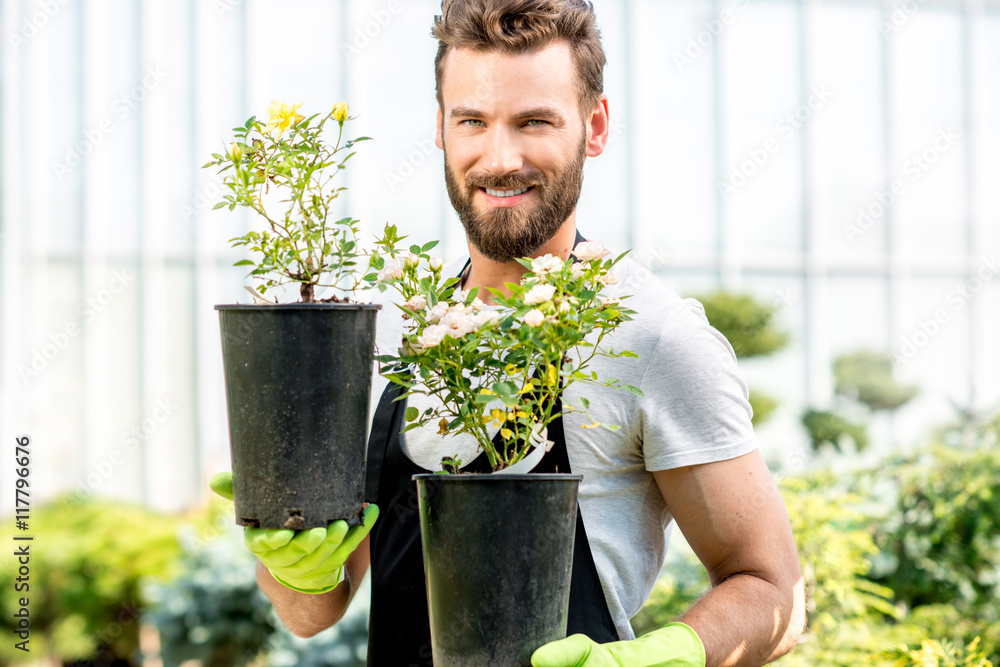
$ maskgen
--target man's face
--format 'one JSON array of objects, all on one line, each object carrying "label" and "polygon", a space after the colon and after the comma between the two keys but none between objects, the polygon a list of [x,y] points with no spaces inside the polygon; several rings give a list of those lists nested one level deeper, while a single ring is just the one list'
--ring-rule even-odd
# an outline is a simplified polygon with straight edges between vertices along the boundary
[{"label": "man's face", "polygon": [[588,152],[588,128],[581,118],[579,81],[569,45],[558,41],[538,52],[514,55],[458,49],[448,55],[443,68],[442,91],[443,108],[439,112],[438,146],[444,149],[446,182],[449,195],[472,244],[485,256],[497,262],[509,262],[518,257],[531,256],[549,240],[574,211],[582,185],[583,164]]}]

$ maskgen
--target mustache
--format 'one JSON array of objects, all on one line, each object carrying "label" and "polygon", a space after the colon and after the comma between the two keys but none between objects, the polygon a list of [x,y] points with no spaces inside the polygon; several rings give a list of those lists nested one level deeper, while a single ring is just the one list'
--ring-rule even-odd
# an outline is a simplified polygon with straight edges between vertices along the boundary
[{"label": "mustache", "polygon": [[488,174],[470,174],[466,179],[466,185],[470,188],[487,188],[497,190],[508,190],[531,187],[545,184],[545,177],[540,171],[522,172],[500,176]]}]

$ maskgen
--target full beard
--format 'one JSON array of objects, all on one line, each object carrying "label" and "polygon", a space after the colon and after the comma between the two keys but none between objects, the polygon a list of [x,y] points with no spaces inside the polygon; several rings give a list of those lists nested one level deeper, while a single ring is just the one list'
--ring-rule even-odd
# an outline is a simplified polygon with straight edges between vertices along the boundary
[{"label": "full beard", "polygon": [[[530,257],[550,240],[575,209],[582,189],[584,163],[586,156],[586,144],[584,138],[572,159],[549,180],[540,171],[532,170],[501,176],[486,174],[469,174],[464,187],[460,186],[453,174],[445,151],[445,170],[446,184],[450,199],[473,246],[486,257],[497,262],[508,263],[520,257]],[[509,190],[534,187],[540,201],[533,208],[523,205],[491,209],[483,214],[474,207],[474,197],[479,188]]]}]

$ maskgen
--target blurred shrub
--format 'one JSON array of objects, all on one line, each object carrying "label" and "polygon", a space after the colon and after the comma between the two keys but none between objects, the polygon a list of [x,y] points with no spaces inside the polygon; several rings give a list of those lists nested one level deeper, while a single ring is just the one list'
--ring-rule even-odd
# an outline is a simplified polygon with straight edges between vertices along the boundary
[{"label": "blurred shrub", "polygon": [[916,387],[897,384],[893,376],[893,357],[889,354],[865,350],[860,350],[837,358],[834,363],[835,391],[839,394],[862,403],[872,410],[894,410],[909,401],[919,393]]},{"label": "blurred shrub", "polygon": [[894,589],[898,598],[909,606],[948,603],[967,614],[977,614],[995,609],[1000,591],[1000,452],[989,450],[960,450],[938,446],[917,457],[904,461],[886,473],[898,483],[898,504],[878,533],[877,540],[886,557],[876,578]]},{"label": "blurred shrub", "polygon": [[824,411],[807,410],[803,415],[802,422],[810,436],[811,445],[814,450],[818,450],[825,445],[829,445],[838,451],[843,451],[844,438],[849,438],[858,452],[866,449],[869,443],[866,426],[853,423],[841,416],[832,412]]},{"label": "blurred shrub", "polygon": [[722,333],[731,344],[737,357],[746,358],[772,354],[788,343],[788,333],[778,330],[773,321],[776,311],[772,308],[758,303],[753,297],[725,292],[716,292],[706,295],[697,297],[704,307],[706,315],[711,325]]},{"label": "blurred shrub", "polygon": [[[143,577],[168,577],[174,572],[179,545],[175,536],[176,519],[138,506],[104,500],[84,500],[63,498],[32,510],[32,524],[30,592],[15,592],[11,579],[17,564],[0,570],[0,627],[5,637],[14,637],[11,620],[19,596],[30,598],[32,661],[41,655],[52,656],[64,662],[91,660],[99,656],[104,660],[133,660],[138,652],[138,619],[144,607],[138,586]],[[0,662],[25,660],[26,653],[13,648],[12,641],[0,642]]]},{"label": "blurred shrub", "polygon": [[878,411],[894,410],[911,400],[918,392],[917,387],[898,385],[893,376],[892,355],[866,350],[861,350],[838,357],[834,362],[835,391],[840,405],[829,411],[808,410],[803,414],[802,422],[810,436],[811,445],[815,451],[828,444],[838,451],[843,451],[844,438],[850,438],[858,452],[868,448],[867,424],[855,422],[843,416],[843,412],[854,413],[863,412],[869,416]]},{"label": "blurred shrub", "polygon": [[242,529],[234,524],[232,503],[214,497],[207,514],[189,517],[182,528],[183,553],[178,562],[181,574],[168,583],[152,583],[144,589],[150,603],[146,618],[159,630],[161,647],[158,656],[166,667],[175,667],[189,660],[196,660],[205,667],[243,667],[247,665],[278,667],[364,667],[367,651],[368,602],[361,590],[345,615],[337,625],[308,639],[294,637],[283,627],[270,602],[259,590],[255,577],[256,558],[242,545]]},{"label": "blurred shrub", "polygon": [[887,653],[886,657],[892,660],[891,665],[898,667],[992,667],[992,662],[988,660],[978,645],[980,640],[975,639],[965,647],[946,641],[925,640],[919,649],[909,649],[904,646]]},{"label": "blurred shrub", "polygon": [[821,472],[806,476],[787,478],[780,484],[789,514],[790,524],[795,538],[807,592],[808,627],[815,633],[827,632],[845,621],[870,619],[880,621],[887,617],[896,617],[898,612],[891,600],[893,591],[866,578],[871,568],[871,558],[878,550],[874,541],[870,521],[860,507],[866,500],[840,483],[833,473]]},{"label": "blurred shrub", "polygon": [[257,587],[254,573],[256,558],[243,546],[237,530],[233,539],[219,539],[205,549],[187,545],[178,563],[183,570],[182,574],[169,583],[149,585],[146,591],[150,604],[146,619],[159,630],[161,647],[159,656],[165,667],[176,667],[187,660],[197,659],[206,667],[243,667],[251,662],[266,645],[278,627],[271,617],[271,604]]}]

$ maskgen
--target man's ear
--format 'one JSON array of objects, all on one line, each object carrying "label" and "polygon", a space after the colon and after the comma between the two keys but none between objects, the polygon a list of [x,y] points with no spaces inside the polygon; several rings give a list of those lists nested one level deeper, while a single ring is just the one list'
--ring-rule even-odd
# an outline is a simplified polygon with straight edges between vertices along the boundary
[{"label": "man's ear", "polygon": [[437,123],[435,143],[438,148],[443,150],[443,113],[440,105],[437,112]]},{"label": "man's ear", "polygon": [[587,130],[587,139],[586,154],[590,157],[599,156],[603,151],[610,137],[610,127],[608,101],[606,94],[602,94],[599,100],[586,120]]}]

